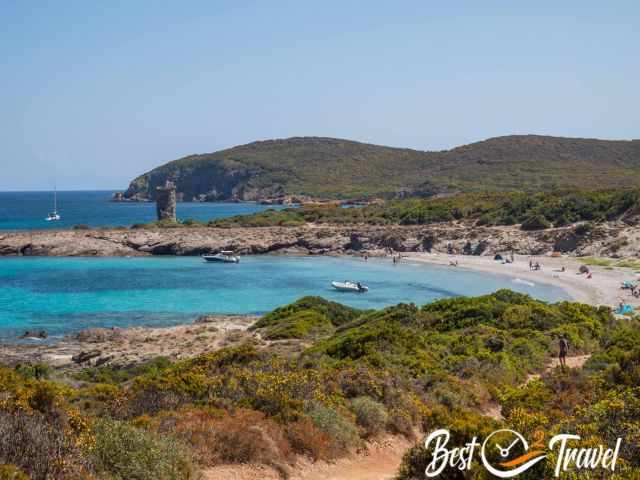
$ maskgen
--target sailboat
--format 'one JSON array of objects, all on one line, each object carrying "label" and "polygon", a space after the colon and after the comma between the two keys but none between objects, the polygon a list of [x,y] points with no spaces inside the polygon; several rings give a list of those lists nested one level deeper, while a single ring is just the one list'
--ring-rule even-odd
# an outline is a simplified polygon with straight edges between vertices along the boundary
[{"label": "sailboat", "polygon": [[61,219],[61,218],[57,211],[57,188],[54,188],[54,207],[53,211],[49,213],[47,217],[44,219],[47,221],[57,221]]}]

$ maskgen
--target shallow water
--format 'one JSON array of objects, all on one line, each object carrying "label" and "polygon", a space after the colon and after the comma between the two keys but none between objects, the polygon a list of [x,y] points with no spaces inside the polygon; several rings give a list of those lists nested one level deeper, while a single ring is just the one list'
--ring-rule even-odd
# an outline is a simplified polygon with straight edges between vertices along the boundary
[{"label": "shallow water", "polygon": [[[61,216],[61,221],[49,222],[43,220],[53,208],[53,192],[0,192],[0,230],[37,229],[60,229],[82,224],[93,227],[110,226],[130,226],[136,223],[145,223],[156,220],[155,203],[115,203],[110,201],[114,191],[58,191],[58,210]],[[190,218],[205,221],[225,217],[259,212],[271,208],[278,209],[282,206],[267,206],[254,203],[188,203],[177,203],[177,217],[183,220]]]},{"label": "shallow water", "polygon": [[[552,301],[569,298],[565,292],[553,286],[524,284],[507,277],[456,268],[405,263],[395,266],[387,259],[371,259],[367,262],[349,257],[310,257],[244,256],[239,264],[207,264],[197,257],[89,258],[0,258],[0,338],[8,341],[27,329],[46,329],[50,335],[57,336],[88,327],[101,326],[168,325],[191,321],[203,313],[228,313],[245,314],[262,313],[307,295],[317,295],[360,308],[377,308],[402,302],[427,303],[440,298],[490,293],[503,287],[526,293],[543,300]],[[364,294],[344,293],[333,290],[330,286],[331,280],[357,279],[370,287],[370,291]]]}]

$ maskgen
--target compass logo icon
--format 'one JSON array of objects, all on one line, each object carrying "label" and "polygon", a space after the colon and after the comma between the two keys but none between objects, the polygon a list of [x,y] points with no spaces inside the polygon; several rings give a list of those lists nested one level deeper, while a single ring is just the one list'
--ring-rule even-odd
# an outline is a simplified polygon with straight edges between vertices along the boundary
[{"label": "compass logo icon", "polygon": [[542,437],[536,438],[534,443],[530,446],[526,439],[519,433],[515,431],[507,429],[502,429],[494,432],[485,439],[481,449],[481,459],[486,469],[494,475],[500,478],[512,478],[527,470],[542,460],[546,457],[542,444]]}]

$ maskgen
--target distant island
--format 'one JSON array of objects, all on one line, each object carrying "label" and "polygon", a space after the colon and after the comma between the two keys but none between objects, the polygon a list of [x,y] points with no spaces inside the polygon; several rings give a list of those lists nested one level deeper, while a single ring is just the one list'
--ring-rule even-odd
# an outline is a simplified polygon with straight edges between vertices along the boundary
[{"label": "distant island", "polygon": [[126,191],[115,194],[114,201],[155,201],[156,189],[168,180],[175,183],[179,201],[261,201],[267,203],[304,203],[318,200],[392,198],[412,196],[427,197],[439,194],[486,191],[537,191],[564,188],[615,188],[636,186],[640,181],[640,140],[620,141],[566,138],[534,135],[514,135],[493,138],[444,151],[431,152],[381,146],[340,139],[315,137],[297,137],[279,140],[260,141],[212,153],[192,155],[162,165],[134,179]]}]

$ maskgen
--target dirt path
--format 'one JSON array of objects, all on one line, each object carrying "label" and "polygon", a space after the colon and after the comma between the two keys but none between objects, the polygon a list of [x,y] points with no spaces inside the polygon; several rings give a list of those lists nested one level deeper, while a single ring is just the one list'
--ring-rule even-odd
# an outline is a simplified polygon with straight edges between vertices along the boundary
[{"label": "dirt path", "polygon": [[[368,443],[366,447],[360,451],[331,463],[321,461],[313,463],[306,459],[299,459],[289,478],[293,480],[389,480],[393,479],[397,472],[403,456],[407,449],[414,444],[403,437],[385,436],[384,438]],[[208,469],[203,472],[203,480],[282,480],[274,468],[255,465],[225,465]]]},{"label": "dirt path", "polygon": [[[396,475],[403,456],[407,449],[413,446],[411,442],[402,437],[387,436],[376,441],[368,443],[366,447],[360,451],[331,463],[321,461],[313,463],[306,459],[299,459],[289,478],[293,480],[391,480]],[[261,465],[248,465],[225,465],[208,469],[203,472],[203,480],[278,480],[282,478],[274,468]],[[581,368],[590,357],[590,355],[567,357],[567,367],[572,368]],[[530,375],[522,386],[559,366],[559,360],[555,357],[545,368],[541,374]],[[503,419],[499,404],[492,404],[485,410],[485,415],[499,420]]]},{"label": "dirt path", "polygon": [[[558,358],[554,357],[545,368],[542,373],[528,375],[526,380],[519,386],[524,386],[534,380],[541,378],[542,375],[550,372],[561,365]],[[504,420],[501,406],[497,403],[491,403],[483,410],[482,414],[495,420],[499,421]],[[566,363],[568,368],[581,368],[591,356],[589,353],[589,355],[585,355],[569,357],[566,358]]]},{"label": "dirt path", "polygon": [[[589,354],[587,355],[576,356],[570,357],[566,357],[566,363],[568,368],[582,368],[585,363],[592,356]],[[540,374],[530,374],[527,378],[523,385],[527,384],[532,380],[541,378],[542,374],[545,374],[560,366],[559,358],[554,357],[550,363],[545,367],[544,371]]]}]

